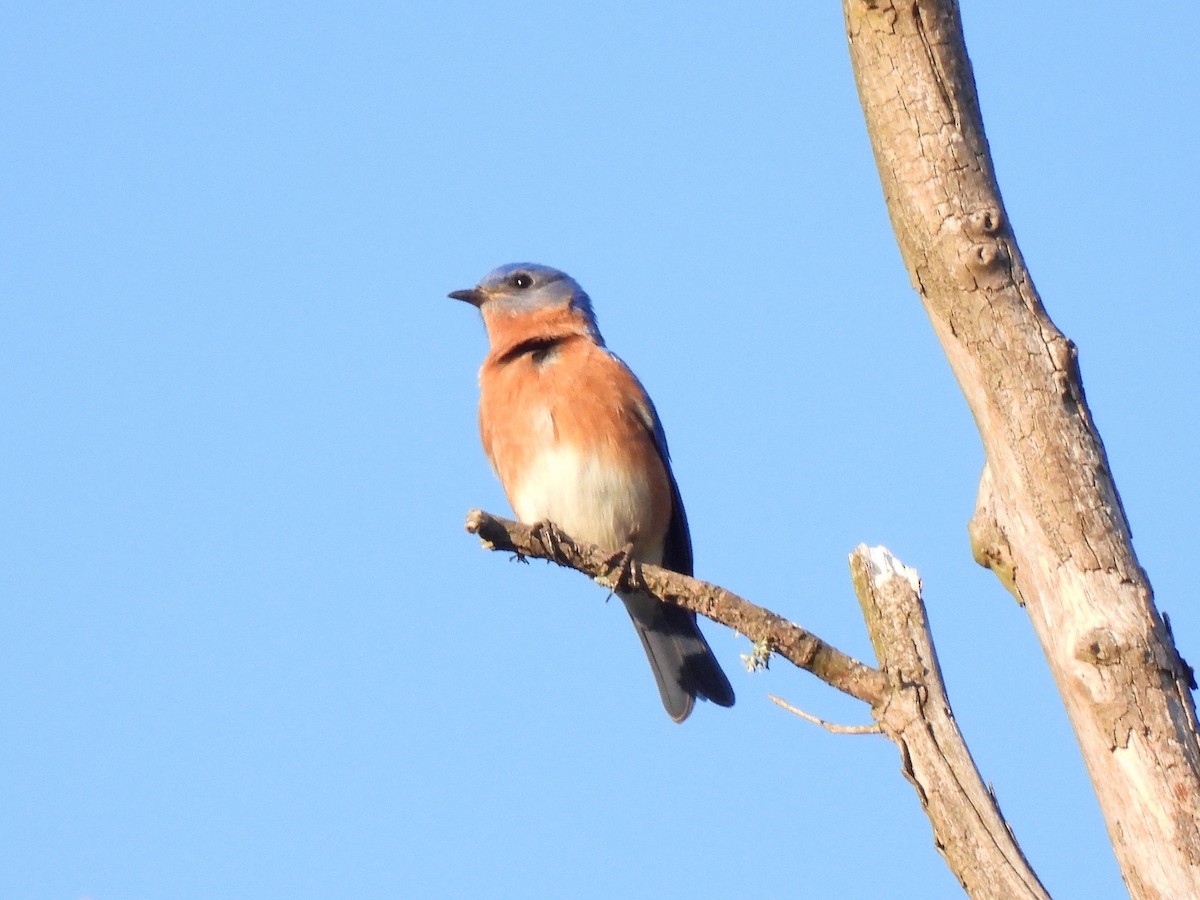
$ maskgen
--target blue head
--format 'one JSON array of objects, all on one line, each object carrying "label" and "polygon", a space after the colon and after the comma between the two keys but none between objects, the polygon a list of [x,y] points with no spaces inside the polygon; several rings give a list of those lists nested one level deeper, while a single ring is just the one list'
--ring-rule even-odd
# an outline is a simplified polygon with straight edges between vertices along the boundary
[{"label": "blue head", "polygon": [[590,299],[580,286],[566,273],[548,266],[529,263],[514,263],[497,268],[487,274],[475,288],[450,292],[449,297],[470,303],[484,312],[514,315],[557,308],[568,309],[577,313],[586,321],[589,330],[599,341],[599,335]]}]

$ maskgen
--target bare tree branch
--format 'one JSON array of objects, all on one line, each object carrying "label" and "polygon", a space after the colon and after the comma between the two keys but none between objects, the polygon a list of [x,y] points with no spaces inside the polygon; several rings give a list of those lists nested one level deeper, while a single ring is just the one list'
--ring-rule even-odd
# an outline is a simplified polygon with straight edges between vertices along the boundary
[{"label": "bare tree branch", "polygon": [[801,709],[773,694],[768,694],[768,698],[777,705],[789,712],[811,723],[818,725],[833,734],[846,735],[880,734],[884,733],[884,729],[878,722],[868,725],[843,725],[827,721],[811,714]]},{"label": "bare tree branch", "polygon": [[[731,628],[758,643],[764,642],[772,652],[809,671],[834,688],[874,706],[885,696],[885,682],[881,673],[840,651],[799,626],[720,587],[655,566],[638,564],[637,585],[656,597],[694,611]],[[571,540],[553,541],[522,523],[497,517],[480,510],[471,510],[465,528],[480,537],[488,549],[510,551],[522,556],[546,559],[589,575],[603,585],[612,588],[612,552]]]},{"label": "bare tree branch", "polygon": [[889,212],[906,265],[979,427],[987,460],[971,535],[974,553],[1026,607],[1078,738],[1128,888],[1135,898],[1200,897],[1200,752],[1190,670],[1180,657],[1132,548],[1130,532],[1098,433],[1087,408],[1074,347],[1051,322],[1024,264],[997,187],[956,0],[843,0],[851,60]]},{"label": "bare tree branch", "polygon": [[1048,896],[1020,850],[991,793],[984,785],[952,713],[927,621],[916,571],[903,565],[885,549],[859,546],[850,557],[853,582],[882,669],[888,673],[891,691],[888,702],[872,710],[888,736],[900,749],[904,775],[914,785],[934,829],[935,845],[968,894],[977,900]]},{"label": "bare tree branch", "polygon": [[[813,674],[830,685],[869,704],[878,725],[853,730],[880,730],[900,747],[903,773],[914,786],[934,829],[935,843],[960,882],[977,898],[1043,898],[1047,896],[1023,856],[973,762],[950,710],[919,593],[916,572],[901,565],[886,549],[858,547],[851,557],[852,576],[882,670],[873,669],[836,649],[804,629],[717,586],[651,565],[637,565],[632,577],[635,587],[660,599],[687,608],[735,630]],[[604,585],[613,588],[612,552],[510,520],[472,509],[465,526],[480,537],[485,548],[545,559],[582,572]],[[830,730],[851,730],[835,725]]]}]

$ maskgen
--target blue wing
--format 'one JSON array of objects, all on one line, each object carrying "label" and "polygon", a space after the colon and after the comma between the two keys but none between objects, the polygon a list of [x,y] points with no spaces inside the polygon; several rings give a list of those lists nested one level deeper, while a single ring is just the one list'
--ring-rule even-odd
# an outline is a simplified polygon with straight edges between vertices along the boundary
[{"label": "blue wing", "polygon": [[693,555],[688,522],[678,486],[671,467],[669,450],[664,429],[653,403],[641,382],[634,377],[641,389],[642,403],[637,410],[641,420],[651,434],[669,480],[672,494],[672,513],[664,544],[663,567],[687,575],[693,575]]}]

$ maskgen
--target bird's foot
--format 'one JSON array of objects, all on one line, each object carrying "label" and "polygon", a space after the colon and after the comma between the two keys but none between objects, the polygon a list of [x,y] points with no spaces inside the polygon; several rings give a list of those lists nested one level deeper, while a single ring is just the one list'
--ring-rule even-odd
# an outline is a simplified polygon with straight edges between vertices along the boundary
[{"label": "bird's foot", "polygon": [[608,574],[612,585],[611,592],[638,590],[637,582],[641,580],[640,568],[636,566],[636,560],[634,556],[634,544],[630,542],[607,558],[604,565],[609,570]]},{"label": "bird's foot", "polygon": [[531,527],[531,535],[557,560],[562,554],[563,546],[572,543],[570,538],[561,531],[554,523],[546,518],[535,523]]}]

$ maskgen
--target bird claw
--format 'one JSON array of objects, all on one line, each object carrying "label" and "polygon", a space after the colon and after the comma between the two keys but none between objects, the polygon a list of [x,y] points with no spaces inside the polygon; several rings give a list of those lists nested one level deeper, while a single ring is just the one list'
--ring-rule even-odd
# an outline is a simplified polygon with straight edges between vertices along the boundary
[{"label": "bird claw", "polygon": [[641,578],[640,568],[635,566],[637,561],[634,557],[634,544],[630,542],[607,558],[604,564],[607,569],[612,585],[611,593],[623,590],[637,590],[639,580],[644,587],[644,582]]},{"label": "bird claw", "polygon": [[532,537],[543,545],[543,547],[557,560],[562,556],[562,549],[564,545],[571,543],[570,538],[560,531],[554,523],[546,518],[533,524],[530,529]]}]

